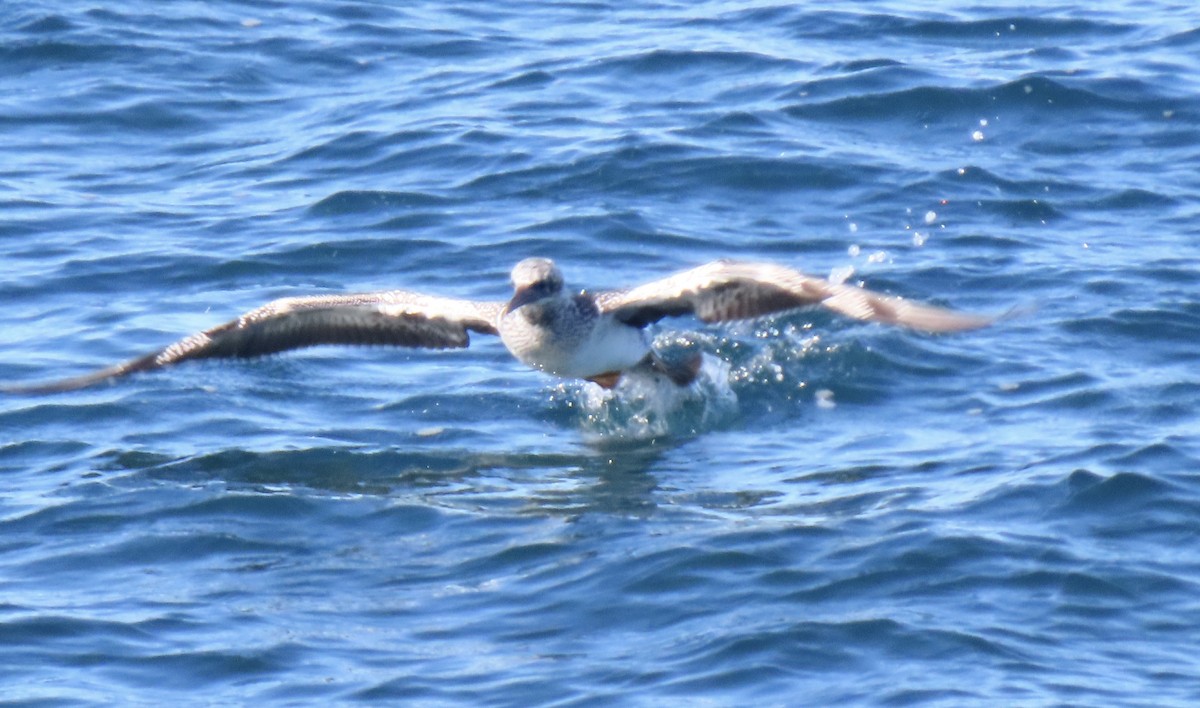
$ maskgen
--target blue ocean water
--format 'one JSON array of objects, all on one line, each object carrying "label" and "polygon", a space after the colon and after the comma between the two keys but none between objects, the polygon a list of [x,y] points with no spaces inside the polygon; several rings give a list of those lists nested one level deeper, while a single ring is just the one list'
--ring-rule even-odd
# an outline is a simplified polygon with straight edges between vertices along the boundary
[{"label": "blue ocean water", "polygon": [[502,300],[511,264],[528,255],[554,256],[577,287],[624,287],[723,256],[773,261],[964,310],[1016,314],[990,329],[939,338],[803,312],[725,327],[671,320],[653,331],[658,345],[705,351],[705,381],[685,396],[632,386],[610,395],[527,371],[486,337],[457,353],[327,348],[251,362],[191,364],[72,394],[0,397],[0,683],[5,701],[31,705],[245,703],[879,705],[1193,705],[1200,697],[1200,366],[1200,11],[1192,2],[962,6],[950,3],[584,2],[569,3],[177,2],[118,8],[70,1],[10,6],[0,19],[0,382],[27,382],[86,372],[157,348],[279,296],[401,288]]}]

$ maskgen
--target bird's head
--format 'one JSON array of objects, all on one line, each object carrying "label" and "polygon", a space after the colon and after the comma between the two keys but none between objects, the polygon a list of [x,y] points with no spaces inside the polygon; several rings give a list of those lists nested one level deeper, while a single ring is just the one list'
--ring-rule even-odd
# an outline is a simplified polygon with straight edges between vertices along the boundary
[{"label": "bird's head", "polygon": [[511,312],[525,305],[557,297],[562,293],[564,284],[561,272],[552,260],[545,258],[528,258],[519,262],[512,270],[511,277],[515,293],[505,308],[505,313]]}]

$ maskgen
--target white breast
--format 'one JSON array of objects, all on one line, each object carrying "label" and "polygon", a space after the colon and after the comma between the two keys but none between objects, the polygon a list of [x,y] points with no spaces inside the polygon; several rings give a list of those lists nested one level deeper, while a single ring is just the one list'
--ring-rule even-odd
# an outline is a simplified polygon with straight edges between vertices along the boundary
[{"label": "white breast", "polygon": [[608,317],[601,317],[591,332],[586,344],[577,350],[573,362],[573,372],[564,375],[585,378],[600,374],[627,370],[639,364],[651,350],[642,331],[616,321]]}]

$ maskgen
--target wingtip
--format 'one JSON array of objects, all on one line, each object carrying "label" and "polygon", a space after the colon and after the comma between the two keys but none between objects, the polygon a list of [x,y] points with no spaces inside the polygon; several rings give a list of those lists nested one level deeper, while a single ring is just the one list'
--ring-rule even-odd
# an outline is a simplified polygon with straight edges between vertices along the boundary
[{"label": "wingtip", "polygon": [[1036,306],[1015,306],[998,314],[977,314],[941,309],[936,316],[941,322],[942,326],[935,328],[920,328],[933,333],[949,333],[971,331],[985,328],[1025,317],[1036,311]]},{"label": "wingtip", "polygon": [[971,331],[985,328],[993,325],[1000,319],[994,316],[965,313],[947,310],[936,309],[931,312],[923,312],[919,314],[908,314],[900,320],[893,323],[911,329],[934,334],[948,334]]},{"label": "wingtip", "polygon": [[105,383],[110,383],[124,375],[154,367],[147,364],[152,361],[152,355],[78,376],[63,379],[25,384],[0,384],[0,393],[7,395],[28,395],[33,396],[59,394],[75,391]]},{"label": "wingtip", "polygon": [[1023,318],[1035,314],[1039,309],[1038,305],[1034,304],[1025,304],[1021,305],[1015,305],[999,315],[995,316],[994,322],[1009,321]]},{"label": "wingtip", "polygon": [[93,386],[112,377],[108,376],[86,375],[68,379],[27,384],[6,384],[0,385],[0,394],[11,396],[40,396],[71,392]]}]

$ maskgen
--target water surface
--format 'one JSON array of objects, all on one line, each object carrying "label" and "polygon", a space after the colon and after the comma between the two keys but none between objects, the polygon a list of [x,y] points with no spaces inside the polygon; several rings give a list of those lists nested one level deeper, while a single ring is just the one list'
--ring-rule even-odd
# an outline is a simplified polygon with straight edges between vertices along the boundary
[{"label": "water surface", "polygon": [[719,704],[1192,704],[1200,694],[1194,630],[1200,606],[1198,197],[1200,193],[1200,12],[1187,2],[973,8],[883,2],[824,9],[762,3],[416,4],[176,2],[139,11],[73,3],[15,8],[0,21],[0,303],[0,380],[24,382],[80,373],[152,350],[279,296],[403,287],[471,298],[505,298],[510,265],[531,254],[555,257],[576,287],[623,287],[724,256],[768,260],[965,310],[1020,314],[988,330],[938,338],[802,312],[714,329],[680,319],[652,331],[659,346],[706,352],[704,384],[681,396],[631,386],[611,397],[526,370],[486,337],[462,352],[323,349],[253,362],[193,364],[67,395],[0,398],[0,675],[8,701],[53,704],[394,702],[510,705],[713,702]]}]

